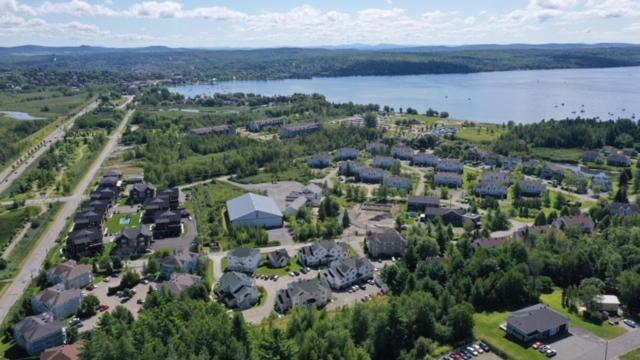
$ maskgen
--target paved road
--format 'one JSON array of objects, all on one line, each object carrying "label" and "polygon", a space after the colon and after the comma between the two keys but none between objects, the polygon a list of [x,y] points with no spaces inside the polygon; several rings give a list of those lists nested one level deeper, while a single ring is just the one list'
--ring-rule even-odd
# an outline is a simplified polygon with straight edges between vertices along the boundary
[{"label": "paved road", "polygon": [[42,155],[55,143],[63,139],[66,132],[73,124],[75,120],[96,108],[98,104],[98,100],[90,103],[69,119],[69,121],[53,130],[44,140],[45,145],[39,149],[20,165],[16,169],[12,169],[12,165],[8,165],[6,169],[0,172],[0,193],[4,192],[15,180],[19,178],[26,169],[36,160]]},{"label": "paved road", "polygon": [[116,130],[110,137],[105,147],[75,189],[71,200],[67,201],[56,218],[49,226],[48,230],[40,240],[34,249],[25,260],[23,266],[6,291],[0,299],[0,322],[4,321],[7,314],[10,309],[22,295],[32,278],[37,276],[50,249],[55,246],[56,239],[64,231],[67,221],[75,212],[81,203],[84,192],[90,185],[96,175],[102,164],[108,157],[117,145],[127,123],[133,114],[133,110],[130,110]]},{"label": "paved road", "polygon": [[[47,205],[45,204],[60,202],[66,202],[71,200],[75,200],[78,198],[74,196],[52,197],[48,197],[44,196],[39,198],[25,200],[25,205],[28,206]],[[8,206],[13,204],[13,201],[4,201],[0,203],[0,205]],[[82,196],[81,199],[85,199],[89,197],[86,196]]]}]

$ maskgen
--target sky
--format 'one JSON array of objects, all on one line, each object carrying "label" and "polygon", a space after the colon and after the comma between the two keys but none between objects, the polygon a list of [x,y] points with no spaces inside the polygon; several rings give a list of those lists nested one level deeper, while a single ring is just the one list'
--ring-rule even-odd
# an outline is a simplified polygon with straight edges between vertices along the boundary
[{"label": "sky", "polygon": [[117,47],[135,47],[153,45],[163,45],[175,47],[244,47],[321,46],[355,44],[443,45],[530,43],[583,43],[616,42],[640,43],[640,0],[368,0],[269,0],[203,1],[199,0],[145,1],[133,0],[0,0],[0,47],[32,44],[56,46],[91,45]]}]

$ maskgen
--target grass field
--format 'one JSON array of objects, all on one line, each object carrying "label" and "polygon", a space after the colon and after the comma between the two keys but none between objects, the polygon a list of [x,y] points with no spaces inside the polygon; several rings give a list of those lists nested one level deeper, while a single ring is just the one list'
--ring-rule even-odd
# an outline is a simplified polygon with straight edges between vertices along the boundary
[{"label": "grass field", "polygon": [[[257,268],[256,274],[261,275],[277,275],[281,277],[286,276],[289,272],[294,271],[298,271],[302,268],[298,261],[297,256],[293,256],[290,260],[289,265],[283,268],[271,268],[267,265],[263,265]],[[263,254],[263,258],[266,258],[266,254]]]},{"label": "grass field", "polygon": [[21,266],[28,255],[34,248],[42,236],[47,230],[51,222],[61,207],[62,207],[60,203],[55,203],[42,215],[38,217],[39,225],[36,229],[29,229],[23,239],[19,242],[17,244],[7,258],[7,266],[4,270],[0,271],[0,280],[12,278]]},{"label": "grass field", "polygon": [[490,124],[482,123],[472,127],[459,127],[456,138],[467,141],[472,143],[481,144],[488,144],[494,142],[501,135],[506,131],[499,125],[495,124]]},{"label": "grass field", "polygon": [[[88,100],[88,93],[84,92],[74,92],[66,96],[60,92],[56,91],[43,91],[41,92],[19,93],[12,93],[6,92],[0,94],[0,110],[24,112],[36,117],[41,117],[49,119],[64,115],[78,107]],[[45,111],[47,107],[49,111]]]},{"label": "grass field", "polygon": [[4,249],[6,245],[8,245],[15,235],[32,216],[36,215],[39,211],[37,207],[24,207],[7,211],[0,214],[0,249]]},{"label": "grass field", "polygon": [[[106,221],[107,233],[114,234],[121,231],[125,228],[130,227],[134,227],[140,225],[141,216],[140,212],[129,214],[115,214],[110,218]],[[121,220],[129,215],[130,219],[129,224],[122,224]]]},{"label": "grass field", "polygon": [[318,177],[307,165],[298,163],[289,168],[274,172],[260,171],[255,175],[242,178],[233,179],[239,183],[248,184],[269,183],[275,180],[278,181],[297,181],[305,184],[309,182],[309,181]]},{"label": "grass field", "polygon": [[561,162],[578,163],[580,160],[584,151],[578,148],[570,148],[566,149],[552,148],[537,147],[531,149],[532,155],[535,157],[540,158],[546,160],[557,162]]},{"label": "grass field", "polygon": [[587,321],[577,314],[573,313],[562,307],[561,290],[557,288],[552,294],[544,294],[541,296],[541,300],[552,308],[568,317],[570,321],[570,326],[575,326],[580,327],[594,334],[595,335],[605,339],[612,339],[625,333],[625,329],[621,327],[611,325],[607,322],[603,322],[601,325]]},{"label": "grass field", "polygon": [[546,359],[546,357],[534,349],[530,348],[526,348],[518,343],[506,337],[506,333],[500,328],[500,325],[507,322],[506,321],[511,312],[494,312],[490,313],[476,313],[473,317],[475,322],[474,333],[475,337],[486,342],[498,354],[513,360],[525,360]]},{"label": "grass field", "polygon": [[628,353],[621,356],[620,355],[620,360],[640,360],[640,349],[636,349]]}]

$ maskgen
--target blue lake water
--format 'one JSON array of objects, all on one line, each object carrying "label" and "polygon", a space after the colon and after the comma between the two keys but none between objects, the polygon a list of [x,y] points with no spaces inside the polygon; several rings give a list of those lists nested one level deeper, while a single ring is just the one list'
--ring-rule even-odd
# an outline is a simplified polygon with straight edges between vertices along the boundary
[{"label": "blue lake water", "polygon": [[45,118],[39,117],[35,117],[27,113],[14,111],[0,111],[0,114],[3,114],[10,118],[17,120],[22,120],[26,121],[35,120],[41,120]]},{"label": "blue lake water", "polygon": [[601,119],[640,118],[640,67],[621,68],[493,72],[488,73],[429,75],[348,77],[261,81],[233,81],[207,85],[200,84],[180,86],[170,89],[186,96],[209,95],[219,92],[241,92],[268,95],[289,95],[295,93],[320,93],[333,102],[374,103],[382,106],[388,105],[396,109],[412,107],[423,113],[428,108],[449,112],[452,118],[500,123],[511,121],[518,123],[529,123],[551,118],[560,119],[579,116],[586,117],[597,117]]}]

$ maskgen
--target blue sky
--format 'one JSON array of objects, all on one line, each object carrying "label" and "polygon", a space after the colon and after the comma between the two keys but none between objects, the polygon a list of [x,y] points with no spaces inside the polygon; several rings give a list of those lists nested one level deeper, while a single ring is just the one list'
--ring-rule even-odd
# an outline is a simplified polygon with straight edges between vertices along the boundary
[{"label": "blue sky", "polygon": [[57,45],[94,45],[128,47],[151,45],[165,45],[177,47],[256,47],[394,43],[409,45],[448,45],[494,43],[603,42],[640,42],[640,0],[450,0],[446,1],[424,0],[323,0],[221,1],[185,0],[157,1],[127,0],[0,0],[0,47],[27,44]]}]

